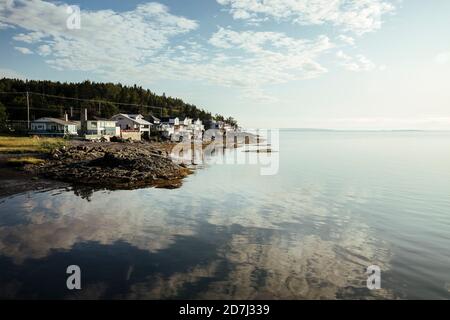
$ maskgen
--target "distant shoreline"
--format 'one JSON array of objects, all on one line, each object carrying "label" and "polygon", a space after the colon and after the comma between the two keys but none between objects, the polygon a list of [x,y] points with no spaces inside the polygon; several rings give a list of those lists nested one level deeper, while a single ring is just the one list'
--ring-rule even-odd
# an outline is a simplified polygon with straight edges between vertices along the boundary
[{"label": "distant shoreline", "polygon": [[279,128],[280,131],[293,131],[316,132],[450,132],[450,129],[446,130],[437,130],[415,129],[330,129],[310,128]]}]

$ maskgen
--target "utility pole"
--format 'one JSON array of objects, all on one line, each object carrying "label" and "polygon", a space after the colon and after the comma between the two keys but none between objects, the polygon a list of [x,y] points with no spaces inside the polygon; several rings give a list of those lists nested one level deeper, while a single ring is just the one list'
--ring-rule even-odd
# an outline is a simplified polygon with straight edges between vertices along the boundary
[{"label": "utility pole", "polygon": [[27,104],[27,128],[29,131],[30,127],[30,114],[29,109],[30,111],[29,98],[29,93],[27,90],[26,94]]}]

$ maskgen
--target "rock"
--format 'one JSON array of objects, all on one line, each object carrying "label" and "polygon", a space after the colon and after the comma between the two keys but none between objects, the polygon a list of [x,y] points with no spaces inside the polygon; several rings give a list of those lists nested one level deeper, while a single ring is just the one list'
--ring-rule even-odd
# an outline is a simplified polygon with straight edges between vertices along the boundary
[{"label": "rock", "polygon": [[177,165],[167,156],[163,156],[165,150],[158,149],[148,143],[134,144],[122,144],[119,148],[111,144],[84,144],[55,151],[49,161],[42,165],[33,167],[34,171],[47,178],[110,189],[130,189],[148,186],[167,187],[172,188],[180,186],[182,179],[192,172],[184,165]]}]

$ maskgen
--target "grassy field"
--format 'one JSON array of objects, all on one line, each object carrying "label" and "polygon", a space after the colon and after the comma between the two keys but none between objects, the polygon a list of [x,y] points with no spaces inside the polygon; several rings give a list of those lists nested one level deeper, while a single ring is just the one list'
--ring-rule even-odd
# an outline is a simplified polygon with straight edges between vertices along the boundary
[{"label": "grassy field", "polygon": [[26,156],[27,157],[19,157],[11,158],[7,159],[6,163],[10,166],[16,167],[20,167],[25,165],[28,164],[40,164],[45,162],[45,160],[39,158]]},{"label": "grassy field", "polygon": [[26,137],[0,136],[0,153],[46,153],[56,148],[59,148],[66,144],[65,140],[61,138],[48,138]]}]

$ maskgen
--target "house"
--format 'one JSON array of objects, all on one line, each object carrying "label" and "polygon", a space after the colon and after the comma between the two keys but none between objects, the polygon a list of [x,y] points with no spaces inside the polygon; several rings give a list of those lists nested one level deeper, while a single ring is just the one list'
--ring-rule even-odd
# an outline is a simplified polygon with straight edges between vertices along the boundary
[{"label": "house", "polygon": [[151,135],[152,135],[159,136],[157,135],[161,132],[160,128],[161,124],[161,120],[151,114],[144,119],[146,120],[152,124],[150,127],[150,131]]},{"label": "house", "polygon": [[40,118],[35,120],[31,122],[31,129],[30,134],[38,135],[59,136],[73,136],[77,135],[77,126],[76,122],[68,121],[67,114],[64,120],[62,119],[47,117]]},{"label": "house", "polygon": [[219,130],[228,132],[229,131],[233,131],[234,129],[231,125],[223,121],[217,121],[213,120],[211,124],[211,129],[217,129]]},{"label": "house", "polygon": [[180,127],[180,123],[179,118],[162,117],[160,120],[159,130],[161,131],[162,136],[163,136],[170,139],[174,136],[176,132],[178,132]]},{"label": "house", "polygon": [[191,119],[189,119],[189,124],[187,128],[192,134],[193,138],[198,139],[202,139],[204,131],[204,125],[203,125],[201,120],[199,119],[198,118],[195,122]]},{"label": "house", "polygon": [[117,126],[116,121],[95,117],[91,120],[88,119],[87,113],[87,109],[85,109],[81,119],[79,127],[80,127],[80,135],[82,135],[87,139],[99,139],[104,138],[108,140],[112,137],[116,136],[120,136],[120,128]]},{"label": "house", "polygon": [[115,136],[119,136],[120,134],[120,129],[117,125],[115,121],[113,121],[105,119],[97,119],[93,120],[87,120],[86,123],[84,134],[87,135],[92,135],[101,137],[102,136],[108,136],[110,137]]},{"label": "house", "polygon": [[158,118],[150,114],[147,118],[146,120],[148,121],[155,126],[159,125],[161,124],[161,120]]},{"label": "house", "polygon": [[193,127],[194,131],[202,131],[202,133],[205,129],[203,124],[201,120],[199,119],[198,119],[193,123]]},{"label": "house", "polygon": [[122,132],[123,131],[137,131],[141,133],[141,135],[149,137],[150,133],[150,128],[153,124],[146,120],[145,120],[143,116],[139,114],[121,114],[123,113],[112,116],[111,120],[116,121]]},{"label": "house", "polygon": [[151,118],[148,120],[152,121],[155,126],[155,130],[159,132],[163,137],[170,139],[174,141],[180,141],[192,138],[201,139],[204,131],[204,126],[201,120],[197,119],[195,122],[193,119],[186,117],[182,120],[177,117],[163,117],[160,119],[156,118],[160,122],[156,126],[156,120]]},{"label": "house", "polygon": [[173,118],[169,117],[162,117],[160,121],[161,121],[161,124],[169,124],[175,126],[176,126],[180,125],[180,121],[178,117]]},{"label": "house", "polygon": [[193,119],[186,117],[182,120],[177,117],[173,118],[169,117],[163,117],[160,121],[159,130],[162,134],[165,137],[175,141],[181,141],[185,139],[195,138],[196,139],[201,139],[203,135],[204,130],[204,126],[199,118],[194,122]]},{"label": "house", "polygon": [[183,121],[183,125],[186,127],[190,127],[192,124],[193,120],[190,118],[186,117]]}]

